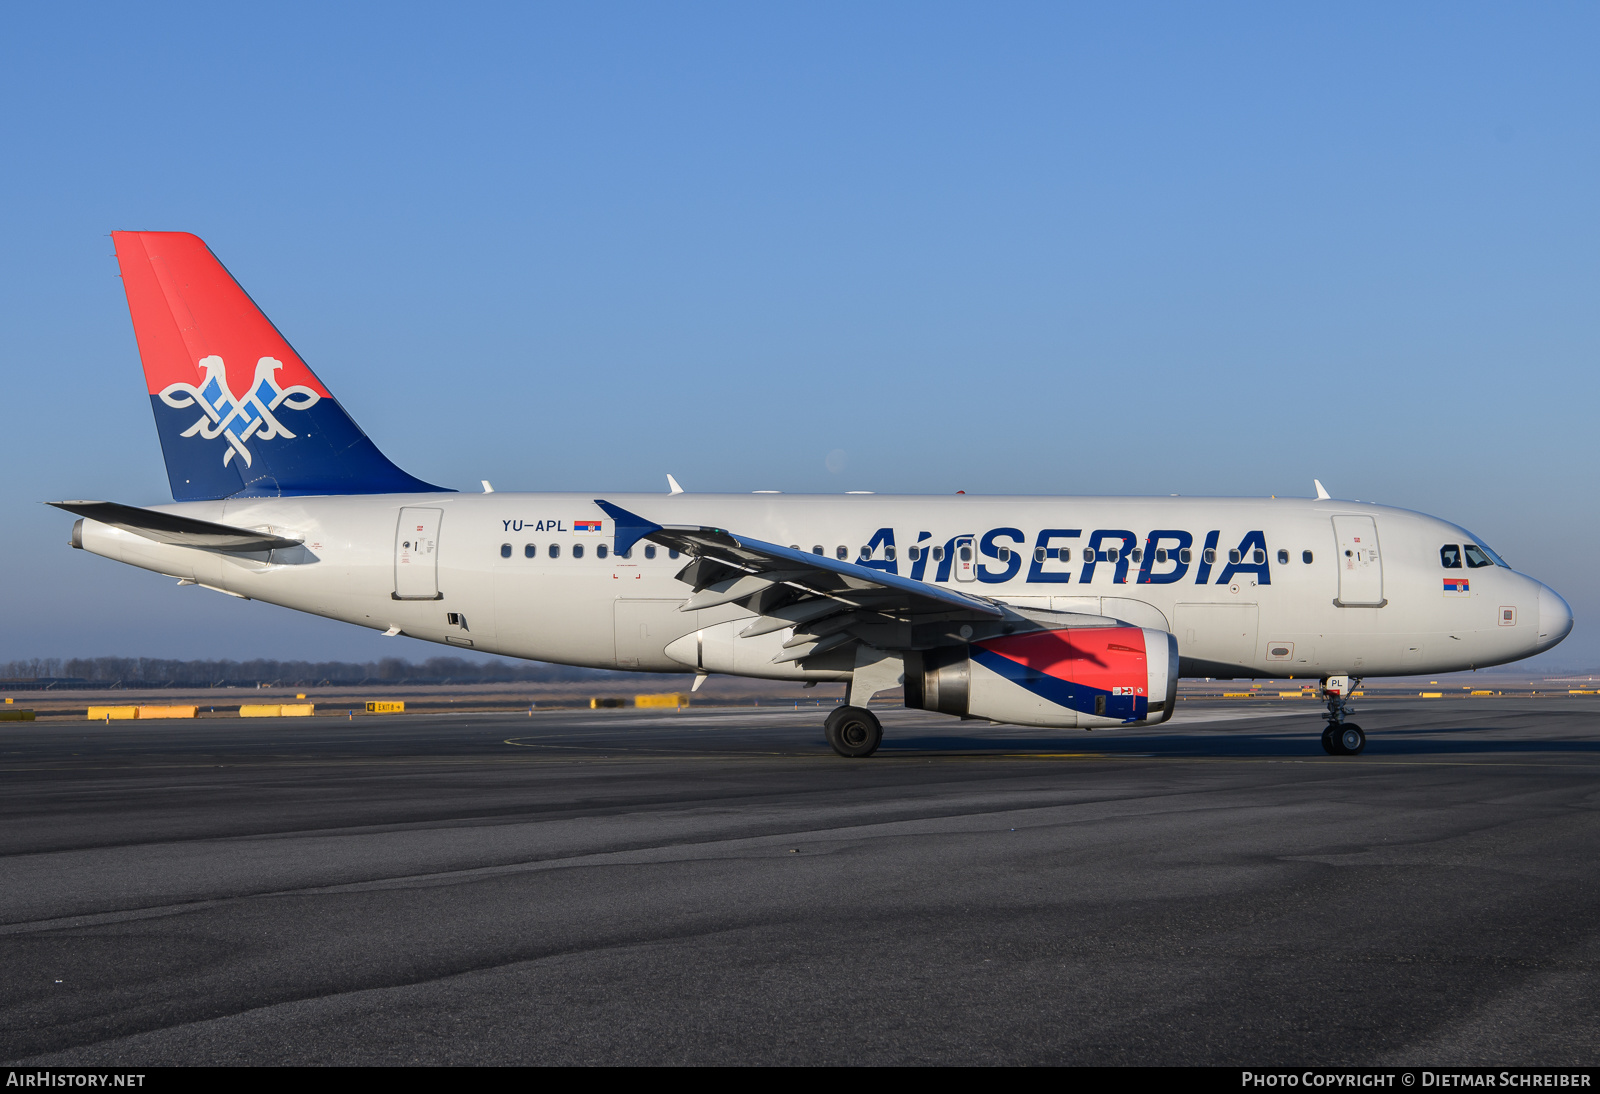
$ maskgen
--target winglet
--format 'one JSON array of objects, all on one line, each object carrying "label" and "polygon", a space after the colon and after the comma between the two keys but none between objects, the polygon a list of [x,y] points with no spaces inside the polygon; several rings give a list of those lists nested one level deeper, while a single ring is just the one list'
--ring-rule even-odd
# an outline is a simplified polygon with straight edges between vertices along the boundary
[{"label": "winglet", "polygon": [[652,533],[663,530],[661,526],[604,500],[595,499],[595,504],[603,510],[614,522],[614,537],[613,550],[619,554],[626,554],[638,540]]},{"label": "winglet", "polygon": [[675,495],[683,493],[683,489],[672,475],[669,472],[666,477],[669,485],[669,495]]},{"label": "winglet", "polygon": [[1316,496],[1317,500],[1330,500],[1331,496],[1326,490],[1320,480],[1314,479],[1314,484],[1316,491]]}]

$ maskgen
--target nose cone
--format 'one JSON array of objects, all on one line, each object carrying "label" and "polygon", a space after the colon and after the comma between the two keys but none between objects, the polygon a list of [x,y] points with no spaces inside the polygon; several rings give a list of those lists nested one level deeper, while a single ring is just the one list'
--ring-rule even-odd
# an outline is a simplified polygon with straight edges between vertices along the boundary
[{"label": "nose cone", "polygon": [[1538,648],[1540,652],[1556,645],[1569,634],[1573,626],[1573,615],[1570,607],[1564,599],[1551,588],[1541,585],[1538,597]]}]

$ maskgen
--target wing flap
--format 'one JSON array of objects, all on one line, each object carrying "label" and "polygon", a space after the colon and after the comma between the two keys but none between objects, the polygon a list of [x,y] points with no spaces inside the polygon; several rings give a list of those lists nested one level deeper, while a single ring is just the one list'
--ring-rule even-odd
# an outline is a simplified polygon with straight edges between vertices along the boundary
[{"label": "wing flap", "polygon": [[[615,522],[615,549],[623,553],[643,538],[696,556],[696,562],[710,559],[749,574],[761,575],[776,570],[795,572],[786,582],[807,593],[830,597],[852,607],[865,606],[860,597],[887,592],[902,605],[930,610],[959,610],[990,618],[1001,618],[1007,612],[991,600],[835,559],[733,534],[723,529],[692,526],[663,526],[598,498],[595,503]],[[722,578],[700,581],[704,568],[691,563],[682,576],[700,589],[709,586]]]},{"label": "wing flap", "polygon": [[1113,618],[1026,608],[907,578],[856,563],[758,540],[719,528],[657,524],[600,498],[595,504],[615,523],[615,550],[625,552],[642,538],[691,556],[676,577],[691,588],[684,611],[736,603],[757,616],[736,635],[742,641],[793,628],[771,660],[773,664],[798,663],[842,651],[852,643],[888,650],[928,649],[1036,630],[1120,625]]}]

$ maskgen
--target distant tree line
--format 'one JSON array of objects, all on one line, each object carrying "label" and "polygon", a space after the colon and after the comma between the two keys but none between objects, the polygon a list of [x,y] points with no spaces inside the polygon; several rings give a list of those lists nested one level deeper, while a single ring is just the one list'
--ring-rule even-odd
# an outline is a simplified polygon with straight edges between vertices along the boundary
[{"label": "distant tree line", "polygon": [[364,684],[411,684],[428,685],[579,681],[623,676],[628,674],[532,662],[470,661],[455,657],[435,657],[416,664],[396,657],[362,663],[259,660],[250,661],[101,657],[93,658],[39,658],[0,662],[0,687],[110,688],[259,686],[354,686]]}]

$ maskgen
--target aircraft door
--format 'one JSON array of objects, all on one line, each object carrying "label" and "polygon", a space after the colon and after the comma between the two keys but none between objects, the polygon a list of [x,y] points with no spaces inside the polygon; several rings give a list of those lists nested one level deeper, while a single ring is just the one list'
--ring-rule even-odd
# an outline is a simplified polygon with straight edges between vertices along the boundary
[{"label": "aircraft door", "polygon": [[442,509],[406,507],[400,510],[395,543],[395,589],[392,597],[397,600],[434,600],[443,599],[438,587],[438,537],[442,516]]},{"label": "aircraft door", "polygon": [[1332,518],[1336,536],[1337,550],[1336,561],[1339,567],[1339,594],[1336,604],[1342,607],[1355,606],[1384,607],[1382,564],[1374,518],[1362,515],[1337,515]]},{"label": "aircraft door", "polygon": [[956,580],[962,582],[973,582],[977,575],[976,552],[973,535],[956,537],[954,544],[955,559],[953,565],[953,572]]}]

